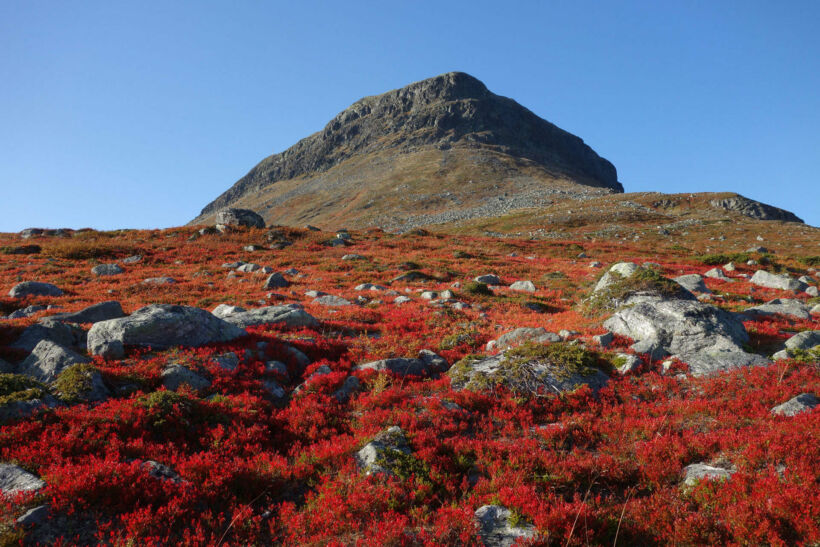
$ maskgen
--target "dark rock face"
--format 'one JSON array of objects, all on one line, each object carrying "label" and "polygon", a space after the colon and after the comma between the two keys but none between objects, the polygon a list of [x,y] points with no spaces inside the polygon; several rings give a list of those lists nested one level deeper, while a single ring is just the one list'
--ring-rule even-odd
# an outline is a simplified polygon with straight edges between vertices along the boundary
[{"label": "dark rock face", "polygon": [[261,216],[251,210],[246,209],[228,208],[217,211],[216,220],[216,224],[265,228],[265,223]]},{"label": "dark rock face", "polygon": [[377,150],[392,149],[399,153],[414,151],[424,147],[434,147],[440,150],[455,148],[483,148],[529,160],[583,183],[622,192],[614,166],[599,156],[579,138],[542,119],[513,100],[493,94],[478,79],[463,73],[453,72],[411,84],[403,88],[380,95],[363,98],[338,115],[321,131],[302,140],[284,152],[270,156],[262,161],[232,187],[203,209],[201,216],[209,215],[276,182],[325,171],[354,156],[367,154]]},{"label": "dark rock face", "polygon": [[713,207],[736,212],[755,219],[762,220],[778,220],[782,221],[803,223],[803,220],[792,213],[788,211],[769,205],[752,200],[743,196],[738,195],[731,197],[711,200],[709,204]]}]

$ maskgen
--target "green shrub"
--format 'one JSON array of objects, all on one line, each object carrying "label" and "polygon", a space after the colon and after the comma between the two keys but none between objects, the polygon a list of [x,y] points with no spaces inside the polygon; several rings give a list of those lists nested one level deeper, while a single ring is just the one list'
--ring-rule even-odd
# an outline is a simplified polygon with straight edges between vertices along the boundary
[{"label": "green shrub", "polygon": [[811,256],[807,256],[799,257],[799,261],[805,265],[811,267],[816,267],[820,266],[820,256],[816,255]]},{"label": "green shrub", "polygon": [[730,262],[744,263],[751,259],[751,253],[733,253],[731,254],[709,254],[696,257],[696,260],[706,265],[714,266],[718,266],[726,264]]},{"label": "green shrub", "polygon": [[78,363],[68,367],[61,372],[54,383],[54,389],[58,392],[61,399],[70,402],[75,402],[83,399],[84,395],[93,389],[92,378],[94,374],[99,372],[97,368],[90,364],[86,363]]},{"label": "green shrub", "polygon": [[493,293],[486,284],[474,281],[469,281],[464,284],[462,288],[463,292],[473,295],[493,295]]},{"label": "green shrub", "polygon": [[584,308],[587,313],[597,313],[608,310],[613,310],[623,304],[629,296],[643,293],[656,294],[663,297],[682,297],[685,293],[683,288],[676,282],[663,276],[654,269],[646,268],[640,268],[628,277],[621,277],[616,273],[609,274],[616,280],[607,287],[591,295],[584,304]]},{"label": "green shrub", "polygon": [[6,404],[21,401],[26,401],[43,398],[47,391],[45,386],[39,382],[27,376],[18,374],[0,374],[0,404]]}]

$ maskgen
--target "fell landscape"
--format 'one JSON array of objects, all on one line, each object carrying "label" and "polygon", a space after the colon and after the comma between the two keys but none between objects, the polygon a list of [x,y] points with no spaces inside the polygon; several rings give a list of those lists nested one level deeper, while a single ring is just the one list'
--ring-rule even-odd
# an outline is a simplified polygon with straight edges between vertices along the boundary
[{"label": "fell landscape", "polygon": [[31,228],[0,233],[0,546],[21,545],[820,545],[820,231],[794,213],[731,191],[671,193],[631,190],[613,165],[583,141],[463,72],[448,72],[357,101],[294,146],[263,159],[198,213],[162,229]]}]

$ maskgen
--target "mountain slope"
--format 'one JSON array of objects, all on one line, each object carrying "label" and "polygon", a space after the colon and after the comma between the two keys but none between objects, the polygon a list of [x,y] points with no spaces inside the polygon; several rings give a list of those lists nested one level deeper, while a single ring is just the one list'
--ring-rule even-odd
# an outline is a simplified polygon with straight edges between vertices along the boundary
[{"label": "mountain slope", "polygon": [[324,129],[302,140],[284,152],[265,158],[237,183],[205,207],[193,223],[208,222],[218,209],[231,205],[255,209],[269,222],[288,224],[311,222],[319,224],[344,221],[354,227],[378,223],[380,218],[400,219],[408,215],[470,208],[487,201],[515,197],[532,205],[557,194],[601,194],[624,191],[612,164],[595,153],[583,140],[542,119],[512,100],[492,93],[477,78],[455,71],[416,83],[381,95],[363,98],[331,120]]}]

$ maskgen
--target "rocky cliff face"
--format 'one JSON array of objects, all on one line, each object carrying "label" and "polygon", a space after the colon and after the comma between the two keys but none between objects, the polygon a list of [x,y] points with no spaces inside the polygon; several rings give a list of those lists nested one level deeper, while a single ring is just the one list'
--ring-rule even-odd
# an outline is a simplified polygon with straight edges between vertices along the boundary
[{"label": "rocky cliff face", "polygon": [[[229,189],[204,208],[198,220],[208,217],[220,208],[238,203],[262,210],[263,202],[273,200],[273,208],[284,206],[287,201],[274,187],[283,181],[310,180],[321,176],[337,184],[349,180],[359,186],[389,178],[397,163],[406,167],[414,161],[407,158],[423,155],[425,164],[437,160],[440,164],[437,172],[444,179],[448,171],[455,171],[452,158],[458,158],[457,164],[480,162],[491,156],[494,164],[503,164],[498,173],[487,175],[499,179],[515,175],[521,165],[537,170],[547,184],[552,178],[622,193],[614,165],[599,156],[579,138],[540,118],[513,100],[493,94],[478,79],[463,73],[453,72],[415,83],[381,95],[361,99],[330,121],[323,130],[302,140],[284,152],[267,157]],[[351,169],[348,165],[369,156],[378,156],[383,168]],[[307,219],[318,204],[306,204],[304,196],[300,201]],[[291,197],[300,193],[294,185],[286,185]],[[270,222],[276,211],[260,211]],[[344,165],[348,167],[330,176],[329,172]]]}]

